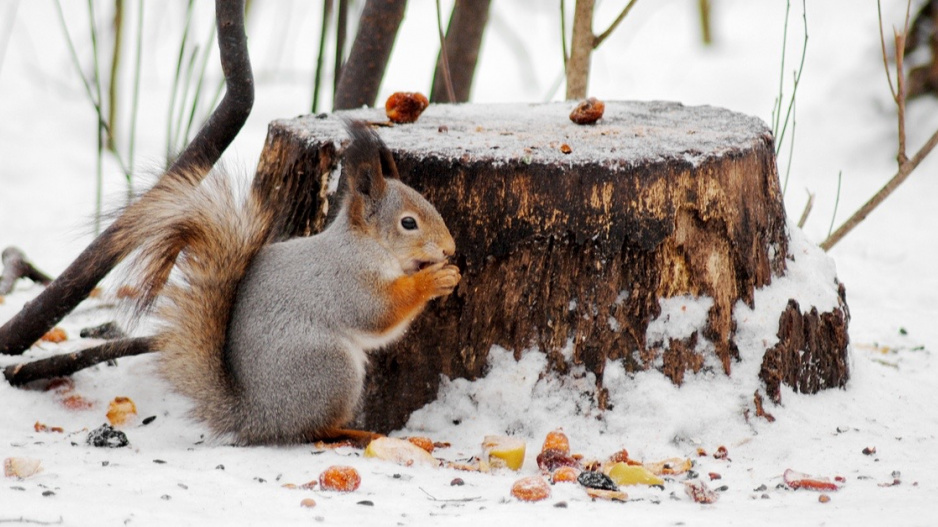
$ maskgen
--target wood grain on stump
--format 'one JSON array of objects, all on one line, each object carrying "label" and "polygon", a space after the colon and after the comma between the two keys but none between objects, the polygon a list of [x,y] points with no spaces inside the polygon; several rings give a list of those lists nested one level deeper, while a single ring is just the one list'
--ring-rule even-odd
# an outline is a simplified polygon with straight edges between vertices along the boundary
[{"label": "wood grain on stump", "polygon": [[[603,368],[608,360],[621,360],[629,371],[656,368],[679,385],[687,373],[713,367],[729,374],[739,357],[734,338],[733,308],[739,300],[752,306],[754,291],[785,272],[788,238],[771,133],[760,120],[721,109],[660,102],[612,102],[597,125],[578,126],[567,119],[572,104],[431,106],[415,124],[378,128],[394,155],[402,178],[437,206],[457,242],[456,260],[465,277],[454,294],[431,305],[402,340],[387,351],[374,354],[361,426],[384,431],[402,426],[412,411],[435,399],[441,376],[475,378],[484,374],[490,348],[497,344],[517,354],[532,347],[546,354],[551,368],[561,373],[578,364],[596,375],[602,407]],[[341,118],[385,121],[382,111],[363,109],[331,115],[311,116],[272,122],[255,182],[271,194],[270,205],[278,209],[283,237],[313,234],[325,226],[343,149],[347,139]],[[775,401],[780,382],[805,392],[845,384],[846,313],[832,314],[833,321],[810,324],[796,305],[781,317],[793,321],[777,347],[767,354],[761,375]],[[662,310],[658,299],[683,296],[712,298],[702,330],[682,339],[649,339],[645,331]],[[800,369],[790,357],[809,341],[813,366]]]}]

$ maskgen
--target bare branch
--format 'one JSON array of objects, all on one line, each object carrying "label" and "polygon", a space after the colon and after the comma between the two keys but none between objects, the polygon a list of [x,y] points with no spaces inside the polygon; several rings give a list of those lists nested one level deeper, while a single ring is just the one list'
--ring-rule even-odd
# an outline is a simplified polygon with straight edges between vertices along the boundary
[{"label": "bare branch", "polygon": [[123,357],[138,355],[153,351],[154,343],[153,338],[146,337],[115,340],[93,347],[72,353],[57,355],[44,359],[31,362],[11,365],[6,367],[3,372],[6,379],[13,386],[23,385],[36,380],[67,376],[93,365]]},{"label": "bare branch", "polygon": [[938,144],[938,131],[936,131],[921,149],[907,162],[901,166],[899,170],[882,189],[878,192],[849,218],[831,235],[819,245],[823,250],[828,251],[862,221],[904,182],[911,173],[921,162]]},{"label": "bare branch", "polygon": [[[125,214],[118,218],[80,254],[72,264],[35,299],[24,306],[22,310],[0,328],[0,354],[20,355],[84,299],[101,279],[120,261],[135,248],[135,240],[127,238],[129,222],[134,221]],[[217,0],[215,5],[220,54],[227,90],[223,99],[198,134],[177,159],[165,177],[174,177],[175,173],[196,172],[188,169],[212,166],[241,129],[253,106],[254,86],[244,27],[244,0]],[[148,193],[141,197],[141,202],[148,199]]]},{"label": "bare branch", "polygon": [[891,78],[890,69],[888,63],[888,59],[883,28],[881,5],[881,0],[877,0],[877,5],[879,21],[879,28],[883,61],[888,83],[893,98],[898,104],[898,97]]},{"label": "bare branch", "polygon": [[602,43],[605,40],[613,33],[618,26],[625,18],[637,2],[639,0],[630,0],[628,3],[609,27],[609,28],[599,35],[594,37],[592,46],[594,50],[599,47]]}]

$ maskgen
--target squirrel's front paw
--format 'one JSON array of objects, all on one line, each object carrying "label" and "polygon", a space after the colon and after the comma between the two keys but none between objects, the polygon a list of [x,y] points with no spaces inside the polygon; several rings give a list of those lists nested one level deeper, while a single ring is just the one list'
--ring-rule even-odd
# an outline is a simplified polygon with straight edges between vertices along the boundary
[{"label": "squirrel's front paw", "polygon": [[462,278],[458,266],[444,262],[441,262],[426,269],[431,274],[434,287],[434,297],[439,296],[445,296],[451,294]]}]

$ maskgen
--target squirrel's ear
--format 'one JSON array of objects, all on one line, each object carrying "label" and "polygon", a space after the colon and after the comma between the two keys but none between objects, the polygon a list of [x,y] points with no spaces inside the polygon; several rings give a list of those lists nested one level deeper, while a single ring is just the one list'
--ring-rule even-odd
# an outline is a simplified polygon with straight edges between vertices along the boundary
[{"label": "squirrel's ear", "polygon": [[349,201],[349,214],[353,224],[365,225],[366,219],[372,215],[377,202],[384,198],[387,186],[383,172],[388,158],[393,175],[397,174],[394,164],[386,147],[374,131],[363,121],[348,121],[345,125],[352,140],[344,154],[345,175]]},{"label": "squirrel's ear", "polygon": [[388,178],[400,179],[395,160],[394,160],[392,155],[388,148],[382,142],[380,149],[381,169],[384,176]]}]

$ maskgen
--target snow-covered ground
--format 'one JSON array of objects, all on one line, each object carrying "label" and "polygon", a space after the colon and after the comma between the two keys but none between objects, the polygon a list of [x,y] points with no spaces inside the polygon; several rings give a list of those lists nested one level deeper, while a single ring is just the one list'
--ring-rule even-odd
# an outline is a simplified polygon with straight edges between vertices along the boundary
[{"label": "snow-covered ground", "polygon": [[[76,525],[253,524],[321,521],[326,524],[457,525],[620,523],[659,524],[935,525],[933,501],[938,492],[938,369],[932,353],[938,348],[938,233],[938,154],[924,163],[902,188],[830,253],[851,310],[852,376],[847,388],[805,397],[785,390],[782,406],[767,405],[776,422],[743,418],[755,387],[753,362],[743,361],[732,378],[691,377],[678,389],[654,371],[630,376],[611,363],[604,376],[615,410],[599,416],[583,397],[593,382],[541,378],[542,356],[528,352],[517,363],[508,352],[492,351],[493,374],[475,383],[446,381],[438,401],[417,412],[399,436],[422,435],[453,444],[438,455],[454,461],[478,454],[483,436],[513,432],[528,441],[528,454],[520,475],[536,473],[534,458],[548,430],[563,426],[575,452],[599,458],[626,447],[633,458],[653,461],[673,457],[693,457],[698,474],[720,473],[710,486],[726,486],[715,505],[697,505],[685,495],[680,477],[659,488],[628,489],[629,503],[591,501],[577,485],[555,484],[551,499],[530,505],[508,497],[515,473],[483,474],[397,465],[364,458],[352,449],[321,452],[309,446],[240,448],[202,441],[205,430],[185,418],[186,402],[155,377],[152,357],[123,358],[117,367],[98,367],[76,374],[73,392],[93,403],[91,409],[67,410],[62,392],[0,388],[0,457],[38,458],[44,470],[28,479],[0,479],[0,521],[28,520]],[[70,62],[52,2],[0,1],[0,32],[15,15],[0,75],[0,246],[17,245],[48,273],[59,273],[89,241],[94,201],[95,119]],[[794,232],[793,248],[804,254],[798,276],[827,275],[831,263],[809,244],[825,238],[834,212],[838,171],[844,177],[836,217],[839,224],[895,172],[895,116],[881,62],[875,3],[832,0],[808,3],[809,48],[797,101],[797,127],[786,200],[790,217],[799,217],[809,190],[818,196],[803,234]],[[602,99],[666,100],[721,106],[769,120],[777,91],[785,2],[714,1],[715,46],[700,47],[694,1],[642,2],[594,56],[590,93]],[[257,4],[248,29],[258,88],[254,112],[226,157],[248,168],[258,158],[268,121],[308,112],[319,8],[312,1]],[[472,99],[478,102],[541,101],[562,96],[552,91],[561,70],[556,3],[522,0],[494,3]],[[165,115],[184,6],[148,3],[137,161],[141,170],[159,166],[165,142]],[[434,2],[411,1],[379,100],[398,90],[427,90],[436,49]],[[120,395],[133,399],[141,419],[125,428],[131,448],[101,449],[85,445],[86,432],[105,422],[108,402]],[[106,297],[85,302],[61,324],[73,339],[62,344],[38,344],[25,357],[38,358],[79,348],[78,329],[110,319],[114,313]],[[282,488],[316,479],[325,466],[354,465],[362,475],[361,489],[349,494]],[[846,479],[828,503],[820,503],[816,492],[779,489],[784,470]],[[909,104],[909,141],[913,152],[938,126],[938,102],[929,98]],[[785,95],[802,46],[801,4],[791,6]],[[85,3],[66,2],[66,16],[82,57],[88,53]],[[41,289],[23,281],[0,305],[0,321],[10,318]],[[127,188],[114,161],[105,161],[105,193],[116,206]],[[625,2],[600,1],[596,27],[602,30]],[[197,1],[197,36],[206,34],[213,6]],[[884,1],[886,24],[900,24],[904,2]],[[730,459],[696,456],[699,447],[711,454],[725,445]],[[763,295],[767,303],[792,283],[779,283]],[[36,422],[64,428],[64,433],[34,431]],[[789,163],[786,148],[779,161],[783,178]],[[309,496],[318,503],[312,509],[299,506]],[[0,367],[21,359],[0,357]]]}]

